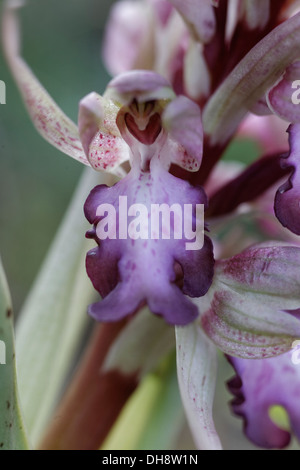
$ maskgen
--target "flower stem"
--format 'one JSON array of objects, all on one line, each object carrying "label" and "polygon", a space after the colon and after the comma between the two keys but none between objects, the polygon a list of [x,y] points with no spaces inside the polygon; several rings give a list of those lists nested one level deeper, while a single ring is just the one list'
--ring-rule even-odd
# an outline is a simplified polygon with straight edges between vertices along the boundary
[{"label": "flower stem", "polygon": [[101,367],[110,346],[126,322],[122,321],[117,323],[96,326],[89,344],[77,371],[56,412],[48,430],[40,445],[40,450],[95,450],[99,448],[119,414],[123,406],[136,387],[137,381],[135,373],[126,377],[117,371],[101,372]]}]

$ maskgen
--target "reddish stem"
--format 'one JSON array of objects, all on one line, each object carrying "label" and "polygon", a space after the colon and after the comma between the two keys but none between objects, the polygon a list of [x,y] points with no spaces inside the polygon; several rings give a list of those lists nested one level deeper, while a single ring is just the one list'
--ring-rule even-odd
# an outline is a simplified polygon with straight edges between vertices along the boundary
[{"label": "reddish stem", "polygon": [[124,321],[116,323],[96,326],[89,344],[72,382],[55,414],[49,429],[40,446],[40,450],[95,450],[100,447],[127,400],[137,386],[136,375],[125,376],[116,371],[104,372],[100,371],[105,357],[112,343],[124,325]]}]

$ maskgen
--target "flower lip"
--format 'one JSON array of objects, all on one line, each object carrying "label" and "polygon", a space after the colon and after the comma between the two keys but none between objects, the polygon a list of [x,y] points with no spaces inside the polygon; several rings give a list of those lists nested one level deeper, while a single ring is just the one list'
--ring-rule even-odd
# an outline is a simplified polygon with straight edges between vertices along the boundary
[{"label": "flower lip", "polygon": [[132,115],[126,112],[125,119],[126,127],[135,138],[142,143],[146,145],[150,145],[154,143],[159,135],[162,129],[161,119],[158,113],[153,114],[148,120],[148,122],[144,129],[139,126]]},{"label": "flower lip", "polygon": [[113,79],[108,85],[107,89],[104,96],[123,105],[129,105],[134,100],[140,103],[159,100],[170,100],[175,98],[175,95],[169,82],[162,76],[154,72],[146,70],[138,70],[126,72]]}]

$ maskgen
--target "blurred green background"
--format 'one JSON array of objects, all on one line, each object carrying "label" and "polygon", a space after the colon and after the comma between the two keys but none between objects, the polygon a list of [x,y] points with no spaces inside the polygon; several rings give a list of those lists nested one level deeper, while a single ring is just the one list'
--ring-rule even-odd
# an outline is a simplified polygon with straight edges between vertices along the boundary
[{"label": "blurred green background", "polygon": [[[0,105],[0,251],[12,292],[14,306],[17,313],[35,277],[64,213],[83,168],[79,163],[59,152],[40,137],[32,125],[1,53],[0,58],[0,79],[6,83],[6,105]],[[101,62],[101,43],[104,27],[113,0],[27,0],[26,8],[20,9],[23,34],[23,53],[27,61],[41,82],[68,116],[77,123],[78,101],[92,90],[103,93],[109,77]]]}]

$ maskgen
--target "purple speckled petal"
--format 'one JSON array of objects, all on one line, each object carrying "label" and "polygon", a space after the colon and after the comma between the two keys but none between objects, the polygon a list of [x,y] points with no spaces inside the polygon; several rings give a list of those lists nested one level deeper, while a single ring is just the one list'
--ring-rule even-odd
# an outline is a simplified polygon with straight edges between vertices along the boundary
[{"label": "purple speckled petal", "polygon": [[291,123],[300,123],[300,107],[299,109],[300,101],[300,61],[298,61],[288,67],[284,75],[277,85],[271,89],[268,95],[268,103],[271,110],[281,118]]},{"label": "purple speckled petal", "polygon": [[[201,164],[203,151],[203,132],[201,114],[199,106],[189,99],[183,96],[180,96],[172,101],[166,108],[163,114],[162,119],[163,127],[175,141],[181,145],[185,150],[184,158],[178,153],[174,152],[173,162],[190,171],[195,171],[199,170]],[[180,157],[176,160],[177,154]]]},{"label": "purple speckled petal", "polygon": [[238,375],[228,383],[229,388],[235,397],[232,403],[232,409],[236,415],[243,417],[246,436],[257,445],[267,449],[276,448],[283,448],[290,443],[290,433],[278,427],[270,418],[269,411],[272,406],[279,405],[285,408],[289,415],[291,428],[299,440],[300,438],[300,364],[296,357],[297,351],[292,350],[278,357],[260,360],[247,360],[230,357],[229,360]]},{"label": "purple speckled petal", "polygon": [[215,269],[214,282],[206,297],[198,302],[201,311],[205,310],[201,303],[208,302],[206,309],[201,318],[202,325],[205,331],[218,347],[228,354],[243,358],[252,358],[259,359],[279,355],[289,350],[293,342],[300,337],[300,323],[296,316],[286,311],[297,310],[300,304],[300,248],[291,246],[280,246],[274,242],[273,246],[258,245],[250,248],[230,259],[217,262]]},{"label": "purple speckled petal", "polygon": [[167,100],[174,99],[175,95],[169,82],[163,77],[155,72],[146,70],[135,70],[126,72],[115,78],[109,83],[106,91],[104,97],[112,100],[123,105],[129,105],[133,99],[135,99],[140,102],[145,102],[155,100]]},{"label": "purple speckled petal", "polygon": [[102,123],[104,118],[104,113],[103,98],[95,93],[91,93],[80,101],[79,105],[78,124],[79,132],[83,147],[86,154],[88,157],[90,144]]},{"label": "purple speckled petal", "polygon": [[289,131],[290,153],[286,158],[282,159],[282,165],[283,169],[290,168],[292,173],[288,181],[280,187],[276,195],[274,208],[276,216],[283,226],[286,227],[295,234],[300,235],[300,166],[299,168],[300,160],[300,124],[295,124],[289,127]]},{"label": "purple speckled petal", "polygon": [[[90,307],[90,314],[99,321],[115,321],[133,312],[146,302],[153,313],[163,316],[169,324],[183,325],[192,322],[198,316],[198,308],[182,293],[185,292],[192,296],[205,294],[211,285],[214,261],[211,242],[206,239],[203,249],[193,250],[186,250],[186,239],[183,232],[181,239],[176,239],[171,235],[170,239],[162,239],[163,228],[150,225],[148,215],[140,219],[139,232],[145,234],[144,238],[131,239],[127,234],[128,224],[134,221],[132,216],[127,216],[129,207],[136,203],[143,204],[151,214],[151,204],[175,204],[181,209],[184,204],[201,204],[206,205],[206,196],[202,189],[194,188],[184,181],[177,179],[162,168],[159,160],[151,160],[150,172],[143,172],[135,166],[127,176],[111,188],[101,186],[94,189],[85,203],[85,214],[90,223],[94,224],[94,228],[88,235],[96,240],[100,248],[91,251],[87,258],[87,272],[96,288],[105,299]],[[110,204],[115,208],[116,222],[116,238],[102,240],[99,230],[100,223],[103,219],[97,212],[98,207],[103,203]],[[124,221],[126,232],[123,240],[119,234]],[[183,283],[184,291],[176,284],[176,280]],[[106,278],[106,269],[108,273],[108,282]],[[125,204],[123,211],[120,205]],[[153,234],[151,239],[150,228]]]},{"label": "purple speckled petal", "polygon": [[25,105],[35,127],[42,137],[59,150],[86,165],[90,165],[84,153],[80,139],[77,127],[63,112],[49,95],[37,79],[20,54],[20,34],[18,20],[15,10],[21,6],[21,2],[6,2],[3,14],[2,22],[2,35],[4,52],[11,71],[21,94]]},{"label": "purple speckled petal", "polygon": [[215,33],[216,27],[216,20],[211,0],[169,0],[174,6],[182,16],[186,23],[190,31],[194,38],[204,43],[207,43],[211,41]]},{"label": "purple speckled petal", "polygon": [[80,101],[78,120],[78,125],[80,136],[85,153],[91,165],[95,170],[100,171],[100,170],[109,172],[119,174],[119,166],[124,162],[129,160],[129,148],[121,136],[118,128],[116,124],[116,119],[119,108],[111,101],[105,99],[96,93],[92,92]]}]

